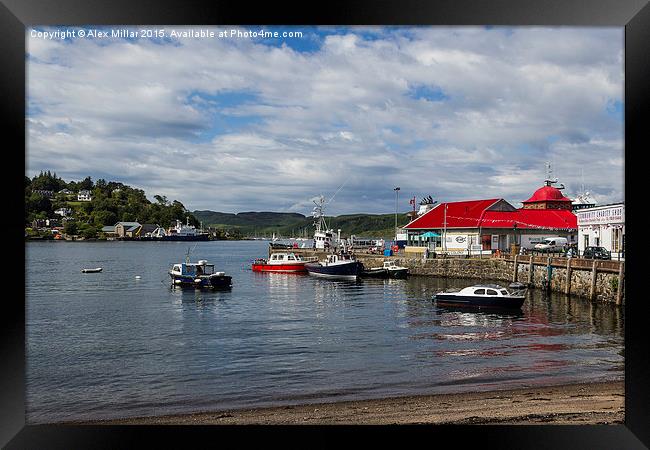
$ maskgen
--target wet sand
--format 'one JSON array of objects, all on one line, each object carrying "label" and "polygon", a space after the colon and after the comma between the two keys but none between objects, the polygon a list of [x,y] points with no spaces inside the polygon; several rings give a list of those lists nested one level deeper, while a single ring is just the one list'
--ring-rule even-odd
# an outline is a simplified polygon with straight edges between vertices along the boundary
[{"label": "wet sand", "polygon": [[563,385],[469,393],[443,394],[401,397],[372,400],[351,401],[265,408],[245,409],[178,415],[132,418],[102,421],[78,422],[73,424],[138,425],[261,425],[371,425],[418,424],[566,424],[574,425],[589,424],[621,424],[624,420],[624,381],[607,382]]}]

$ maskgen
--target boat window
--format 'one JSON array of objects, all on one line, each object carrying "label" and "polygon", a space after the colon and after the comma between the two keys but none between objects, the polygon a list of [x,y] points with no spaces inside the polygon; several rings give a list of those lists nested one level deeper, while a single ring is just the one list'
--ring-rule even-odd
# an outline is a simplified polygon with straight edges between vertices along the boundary
[{"label": "boat window", "polygon": [[505,296],[509,295],[508,294],[507,290],[501,290],[501,294]]},{"label": "boat window", "polygon": [[271,258],[273,260],[277,260],[277,255],[275,254],[273,254]]},{"label": "boat window", "polygon": [[497,291],[490,289],[487,290],[487,295],[498,295]]},{"label": "boat window", "polygon": [[287,259],[290,260],[295,260],[294,256],[293,255],[289,255]]},{"label": "boat window", "polygon": [[477,295],[485,295],[485,289],[478,289],[474,291],[474,294]]}]

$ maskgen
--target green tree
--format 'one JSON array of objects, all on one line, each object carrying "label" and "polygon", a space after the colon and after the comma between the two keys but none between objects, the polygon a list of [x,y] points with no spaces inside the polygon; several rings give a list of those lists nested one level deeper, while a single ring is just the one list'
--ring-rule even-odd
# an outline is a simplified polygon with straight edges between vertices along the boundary
[{"label": "green tree", "polygon": [[67,220],[64,226],[64,233],[70,235],[77,235],[79,226],[78,226],[77,222],[72,220]]}]

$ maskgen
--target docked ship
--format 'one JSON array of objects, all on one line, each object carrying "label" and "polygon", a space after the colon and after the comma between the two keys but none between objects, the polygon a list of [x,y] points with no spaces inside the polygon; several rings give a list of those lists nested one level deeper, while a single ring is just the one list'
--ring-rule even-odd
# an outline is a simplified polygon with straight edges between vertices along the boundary
[{"label": "docked ship", "polygon": [[194,226],[189,224],[189,219],[188,217],[184,225],[180,220],[176,220],[176,225],[172,227],[163,235],[158,238],[159,240],[168,241],[209,241],[209,233],[198,230]]},{"label": "docked ship", "polygon": [[335,245],[335,237],[334,230],[329,228],[325,220],[324,207],[325,202],[323,196],[320,195],[319,202],[314,201],[315,206],[313,209],[312,216],[314,219],[315,232],[314,233],[314,248],[319,249],[333,249]]}]

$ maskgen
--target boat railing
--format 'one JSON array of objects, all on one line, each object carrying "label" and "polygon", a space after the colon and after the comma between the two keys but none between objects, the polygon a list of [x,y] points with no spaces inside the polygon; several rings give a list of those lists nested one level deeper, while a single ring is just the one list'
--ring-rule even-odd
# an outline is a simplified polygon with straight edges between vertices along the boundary
[{"label": "boat railing", "polygon": [[316,262],[318,261],[318,257],[312,256],[314,257],[304,257],[303,256],[302,261],[309,262]]}]

